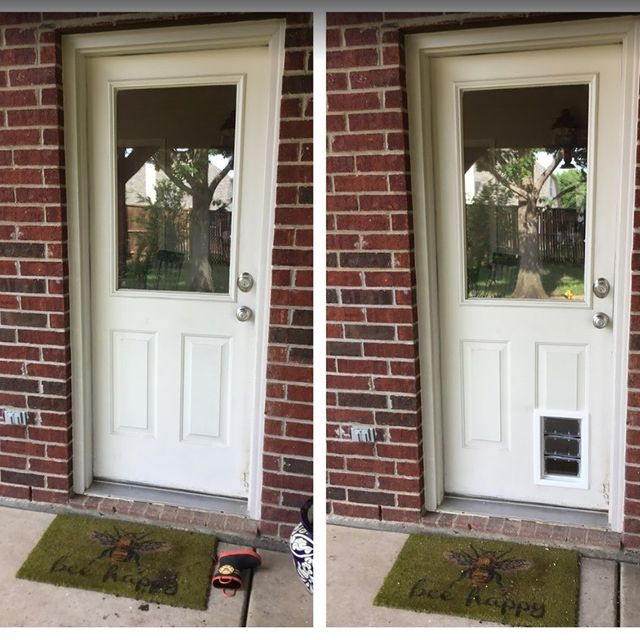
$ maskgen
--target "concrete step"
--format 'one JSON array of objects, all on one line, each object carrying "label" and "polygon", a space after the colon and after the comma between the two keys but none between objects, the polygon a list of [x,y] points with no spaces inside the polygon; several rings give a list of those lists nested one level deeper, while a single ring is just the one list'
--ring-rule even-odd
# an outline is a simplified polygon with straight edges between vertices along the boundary
[{"label": "concrete step", "polygon": [[[19,579],[14,576],[55,516],[50,514],[16,509],[0,508],[0,621],[0,626],[31,627],[177,627],[222,626],[227,627],[242,626],[247,590],[240,591],[235,598],[226,598],[217,590],[212,589],[208,610],[201,611],[154,604],[123,597],[117,597],[104,593],[71,588]],[[232,549],[232,545],[220,544],[219,550]]]},{"label": "concrete step", "polygon": [[313,601],[312,597],[299,579],[295,570],[293,560],[289,554],[263,550],[259,550],[263,562],[260,568],[254,570],[251,595],[249,600],[246,627],[312,627]]},{"label": "concrete step", "polygon": [[[496,625],[470,619],[373,606],[373,599],[407,538],[406,534],[328,525],[327,530],[327,625],[356,627],[373,626],[417,627],[440,626],[464,627]],[[620,572],[620,626],[640,626],[640,566],[627,563],[582,557],[581,564],[578,624],[583,627],[615,627],[618,623],[618,572]],[[375,549],[375,561],[371,555],[371,549]]]},{"label": "concrete step", "polygon": [[640,565],[625,563],[621,563],[620,586],[620,627],[640,627]]},{"label": "concrete step", "polygon": [[579,611],[578,621],[580,627],[614,627],[617,623],[617,582],[618,566],[616,561],[588,558],[583,557],[581,561]]},{"label": "concrete step", "polygon": [[373,600],[408,536],[400,533],[384,532],[328,525],[327,530],[327,627],[480,627],[499,626],[494,623],[452,616],[373,606]]},{"label": "concrete step", "polygon": [[[0,627],[236,627],[248,624],[252,626],[309,626],[311,622],[312,600],[297,577],[289,554],[261,551],[265,564],[256,572],[252,585],[248,574],[242,588],[232,597],[226,597],[219,589],[212,589],[207,610],[203,611],[154,604],[107,594],[17,579],[15,574],[53,519],[53,514],[0,507]],[[218,551],[239,548],[234,545],[220,543]]]}]

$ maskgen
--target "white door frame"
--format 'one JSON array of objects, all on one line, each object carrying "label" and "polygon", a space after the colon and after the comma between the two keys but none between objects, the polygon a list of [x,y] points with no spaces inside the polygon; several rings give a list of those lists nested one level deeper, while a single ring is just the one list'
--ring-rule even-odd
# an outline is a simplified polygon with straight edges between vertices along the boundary
[{"label": "white door frame", "polygon": [[256,303],[256,324],[258,351],[256,359],[257,381],[255,415],[255,424],[251,425],[250,480],[247,516],[259,520],[261,511],[262,463],[266,392],[266,371],[271,281],[271,262],[275,213],[277,153],[284,53],[285,22],[281,20],[258,21],[116,31],[63,36],[63,62],[64,122],[67,177],[67,201],[72,375],[73,464],[75,493],[84,493],[93,481],[92,457],[92,384],[89,226],[88,207],[88,174],[86,68],[86,59],[97,56],[189,51],[254,46],[267,47],[269,52],[270,94],[264,96],[265,107],[268,111],[268,128],[264,215],[267,219],[270,232],[264,254],[260,258],[266,282]]},{"label": "white door frame", "polygon": [[622,531],[624,515],[624,465],[630,313],[631,259],[635,179],[640,61],[640,20],[633,18],[616,18],[498,27],[409,35],[406,39],[406,48],[412,190],[414,215],[415,253],[422,381],[424,467],[427,510],[435,511],[444,497],[444,478],[442,437],[439,328],[437,301],[434,194],[434,159],[432,152],[429,64],[431,57],[608,44],[622,44],[622,75],[623,115],[621,141],[620,207],[618,213],[615,264],[613,330],[614,347],[613,414],[609,524],[614,531]]}]

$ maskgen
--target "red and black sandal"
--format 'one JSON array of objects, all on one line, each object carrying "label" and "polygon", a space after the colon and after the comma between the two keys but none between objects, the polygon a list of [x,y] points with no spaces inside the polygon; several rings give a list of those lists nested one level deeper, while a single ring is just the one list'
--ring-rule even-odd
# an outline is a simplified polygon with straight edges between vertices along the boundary
[{"label": "red and black sandal", "polygon": [[242,578],[241,571],[248,569],[254,569],[259,567],[262,561],[261,556],[255,551],[251,549],[240,549],[236,550],[221,552],[218,556],[219,565],[212,580],[212,586],[216,588],[222,589],[224,596],[233,597],[238,589],[242,587]]}]

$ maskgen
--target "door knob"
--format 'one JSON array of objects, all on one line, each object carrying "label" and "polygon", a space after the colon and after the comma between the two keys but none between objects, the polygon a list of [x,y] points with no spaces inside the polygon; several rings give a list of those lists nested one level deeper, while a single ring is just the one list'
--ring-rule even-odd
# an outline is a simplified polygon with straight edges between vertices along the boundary
[{"label": "door knob", "polygon": [[237,319],[241,322],[245,322],[251,319],[253,315],[252,311],[249,307],[245,306],[241,306],[236,309],[236,315]]},{"label": "door knob", "polygon": [[592,319],[594,327],[598,329],[604,329],[610,323],[610,319],[608,315],[602,312],[598,312],[594,314]]},{"label": "door knob", "polygon": [[244,272],[237,278],[237,286],[242,292],[246,292],[250,291],[254,284],[254,280],[252,276],[248,272]]},{"label": "door knob", "polygon": [[598,280],[594,283],[593,287],[593,291],[596,297],[601,298],[605,298],[609,294],[610,290],[610,284],[606,278],[598,278]]}]

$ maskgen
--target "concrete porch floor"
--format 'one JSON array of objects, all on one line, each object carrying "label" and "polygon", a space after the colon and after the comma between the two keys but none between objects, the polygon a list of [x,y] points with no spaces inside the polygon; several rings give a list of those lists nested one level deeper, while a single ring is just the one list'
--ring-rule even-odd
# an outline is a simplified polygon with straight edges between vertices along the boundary
[{"label": "concrete porch floor", "polygon": [[[494,623],[459,617],[374,606],[373,600],[408,536],[404,533],[363,529],[345,526],[327,525],[327,627],[478,627],[501,626]],[[613,560],[583,557],[581,561],[579,615],[579,627],[640,627],[640,565]]]},{"label": "concrete porch floor", "polygon": [[[0,507],[0,627],[252,627],[307,627],[312,625],[312,599],[298,578],[290,554],[259,549],[263,562],[250,579],[243,579],[243,588],[232,598],[225,597],[217,589],[212,589],[207,611],[199,611],[149,603],[102,593],[69,588],[17,579],[15,574],[55,516],[48,513]],[[219,543],[219,551],[231,549],[236,545]]]}]

